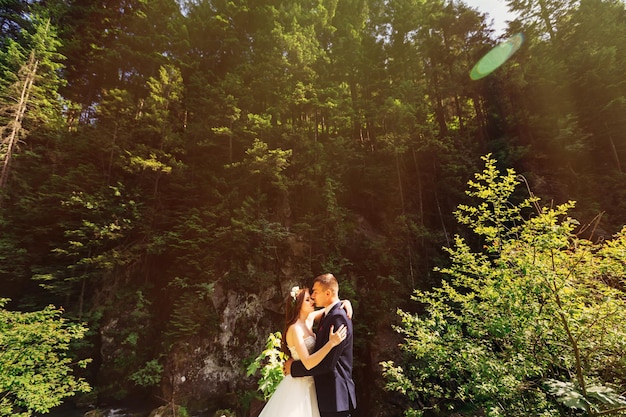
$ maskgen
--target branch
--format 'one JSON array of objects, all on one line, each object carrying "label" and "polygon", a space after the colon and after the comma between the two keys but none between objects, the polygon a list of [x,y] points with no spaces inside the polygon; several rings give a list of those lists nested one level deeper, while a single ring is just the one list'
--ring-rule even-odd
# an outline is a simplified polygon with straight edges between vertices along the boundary
[{"label": "branch", "polygon": [[620,407],[603,411],[596,413],[591,414],[594,416],[598,416],[611,414],[626,410],[626,406],[622,406],[624,407]]}]

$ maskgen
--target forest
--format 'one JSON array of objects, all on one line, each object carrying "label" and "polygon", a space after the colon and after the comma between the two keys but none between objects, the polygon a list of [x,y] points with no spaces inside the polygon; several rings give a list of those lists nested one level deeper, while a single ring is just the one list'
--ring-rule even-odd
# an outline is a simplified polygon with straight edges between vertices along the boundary
[{"label": "forest", "polygon": [[[283,301],[293,285],[308,285],[316,275],[331,271],[340,281],[342,298],[350,299],[355,310],[355,378],[361,416],[536,415],[599,415],[623,413],[626,408],[626,331],[623,326],[626,278],[626,172],[626,9],[623,0],[502,0],[516,16],[503,34],[495,34],[488,15],[456,0],[2,0],[0,10],[0,416],[46,413],[64,402],[82,410],[116,404],[176,404],[192,412],[224,410],[247,417],[258,397],[258,377],[245,374],[271,333],[284,330]],[[522,33],[521,49],[491,74],[476,81],[468,75],[478,60],[501,41]],[[38,367],[55,362],[65,386],[36,389]]]}]

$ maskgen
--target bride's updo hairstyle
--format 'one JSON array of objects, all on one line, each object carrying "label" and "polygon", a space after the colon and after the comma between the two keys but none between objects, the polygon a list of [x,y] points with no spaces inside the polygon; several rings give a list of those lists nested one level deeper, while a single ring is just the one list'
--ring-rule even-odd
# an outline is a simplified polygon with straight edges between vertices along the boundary
[{"label": "bride's updo hairstyle", "polygon": [[282,351],[291,357],[291,355],[287,345],[286,337],[288,328],[297,321],[299,317],[300,311],[308,289],[307,288],[293,287],[290,293],[285,300],[285,327],[282,335],[281,346]]}]

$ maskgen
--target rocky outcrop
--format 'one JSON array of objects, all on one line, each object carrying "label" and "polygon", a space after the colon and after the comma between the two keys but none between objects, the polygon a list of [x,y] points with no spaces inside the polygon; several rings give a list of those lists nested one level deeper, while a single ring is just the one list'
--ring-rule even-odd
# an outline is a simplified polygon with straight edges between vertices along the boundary
[{"label": "rocky outcrop", "polygon": [[[186,404],[190,409],[223,408],[239,408],[240,391],[257,389],[255,380],[245,375],[244,359],[256,356],[264,347],[268,334],[277,330],[282,323],[282,316],[275,322],[267,318],[267,303],[276,298],[276,288],[269,288],[257,294],[242,294],[216,287],[212,299],[215,309],[220,312],[220,331],[213,339],[192,338],[173,347],[167,359],[161,389],[162,397],[178,404]],[[272,311],[278,306],[274,305]]]}]

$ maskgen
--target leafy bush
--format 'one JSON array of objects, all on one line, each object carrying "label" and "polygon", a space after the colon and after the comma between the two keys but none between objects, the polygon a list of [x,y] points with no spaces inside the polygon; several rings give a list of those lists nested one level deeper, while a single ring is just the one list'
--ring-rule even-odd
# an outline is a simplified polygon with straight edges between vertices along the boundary
[{"label": "leafy bush", "polygon": [[277,387],[284,377],[283,370],[283,365],[288,358],[286,354],[281,351],[281,333],[277,332],[269,334],[265,348],[248,367],[247,374],[249,376],[255,375],[259,370],[261,375],[258,384],[258,388],[263,395],[265,401],[273,394]]},{"label": "leafy bush", "polygon": [[[413,299],[425,307],[425,314],[411,314],[398,310],[403,324],[396,329],[405,336],[401,348],[404,353],[400,366],[390,361],[382,363],[387,389],[403,393],[412,405],[406,414],[418,416],[428,409],[442,412],[454,409],[477,411],[490,416],[509,415],[561,415],[571,409],[587,414],[616,412],[626,405],[626,400],[618,394],[626,388],[624,361],[626,350],[626,304],[623,289],[626,282],[626,227],[610,241],[594,242],[575,233],[579,223],[566,214],[575,204],[570,202],[551,208],[541,208],[533,195],[518,204],[512,204],[512,194],[520,179],[512,169],[501,175],[490,156],[485,156],[485,171],[476,175],[476,181],[470,181],[468,195],[478,200],[477,206],[460,206],[455,214],[459,222],[465,224],[482,239],[483,251],[474,251],[464,239],[456,236],[454,247],[446,249],[452,262],[449,267],[440,269],[444,276],[441,286],[428,291],[415,291]],[[524,212],[534,210],[533,216],[524,219]]]},{"label": "leafy bush", "polygon": [[131,375],[130,378],[136,385],[144,387],[148,387],[157,386],[161,382],[161,378],[163,371],[163,366],[156,360],[152,360],[147,362],[144,366],[136,372]]},{"label": "leafy bush", "polygon": [[61,317],[61,310],[50,306],[41,311],[29,312],[8,311],[3,308],[7,301],[0,299],[0,416],[16,416],[25,417],[30,416],[33,412],[44,413],[61,404],[62,400],[79,392],[87,392],[91,389],[87,382],[72,375],[73,365],[85,367],[89,360],[74,362],[69,355],[70,344],[74,341],[83,338],[87,330],[82,324],[70,323]]}]

